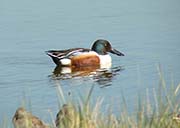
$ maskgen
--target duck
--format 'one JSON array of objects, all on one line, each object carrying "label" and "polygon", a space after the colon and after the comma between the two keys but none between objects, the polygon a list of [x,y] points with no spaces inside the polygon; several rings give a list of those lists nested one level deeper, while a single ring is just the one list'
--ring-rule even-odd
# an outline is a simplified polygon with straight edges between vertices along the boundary
[{"label": "duck", "polygon": [[123,56],[125,55],[121,52],[112,47],[110,42],[106,40],[103,39],[99,39],[95,41],[92,46],[91,49],[85,48],[72,48],[64,50],[50,50],[46,51],[46,54],[51,57],[54,62],[57,66],[66,67],[78,68],[90,66],[93,67],[93,66],[102,68],[111,67],[112,59],[110,55],[107,53],[110,53],[114,54],[118,56]]},{"label": "duck", "polygon": [[14,127],[15,128],[50,128],[50,126],[49,126],[42,121],[37,117],[33,115],[29,112],[26,111],[25,108],[21,107],[19,107],[16,111],[14,115],[12,120]]},{"label": "duck", "polygon": [[61,128],[61,127],[63,128],[78,127],[79,122],[78,115],[78,114],[74,106],[69,104],[64,104],[57,114],[56,117],[55,123],[57,128]]}]

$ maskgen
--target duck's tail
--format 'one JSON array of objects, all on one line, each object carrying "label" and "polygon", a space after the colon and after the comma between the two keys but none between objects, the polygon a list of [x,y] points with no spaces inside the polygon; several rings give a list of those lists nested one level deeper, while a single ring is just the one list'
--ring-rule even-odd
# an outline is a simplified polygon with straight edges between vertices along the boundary
[{"label": "duck's tail", "polygon": [[46,54],[51,57],[54,62],[56,65],[60,65],[60,61],[58,60],[60,60],[57,55],[53,54],[55,52],[52,50],[48,50],[50,51],[45,51]]}]

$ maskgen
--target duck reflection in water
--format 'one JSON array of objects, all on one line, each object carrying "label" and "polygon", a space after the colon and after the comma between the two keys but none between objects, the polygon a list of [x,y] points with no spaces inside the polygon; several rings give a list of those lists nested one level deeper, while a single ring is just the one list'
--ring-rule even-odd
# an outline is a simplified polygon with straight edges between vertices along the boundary
[{"label": "duck reflection in water", "polygon": [[101,68],[93,66],[84,67],[76,68],[68,67],[57,66],[54,70],[52,76],[51,74],[51,79],[56,80],[62,80],[75,78],[79,77],[83,79],[84,78],[92,78],[94,82],[96,82],[102,87],[110,86],[112,81],[113,77],[119,74],[120,71],[124,70],[123,66],[119,66],[111,68]]}]

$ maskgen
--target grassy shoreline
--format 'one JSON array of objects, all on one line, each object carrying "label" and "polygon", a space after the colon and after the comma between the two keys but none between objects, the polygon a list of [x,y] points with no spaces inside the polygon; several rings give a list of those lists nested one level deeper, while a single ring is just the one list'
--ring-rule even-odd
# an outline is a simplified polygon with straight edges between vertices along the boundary
[{"label": "grassy shoreline", "polygon": [[[150,95],[148,89],[147,89],[145,97],[140,97],[137,101],[137,107],[133,113],[133,115],[128,113],[126,103],[126,99],[122,96],[124,102],[120,107],[124,109],[118,116],[111,112],[111,109],[106,113],[102,113],[101,110],[102,102],[103,102],[102,98],[97,98],[96,104],[91,102],[91,97],[93,90],[93,85],[89,92],[85,98],[80,95],[79,102],[75,102],[70,99],[65,99],[61,85],[57,85],[57,93],[59,101],[60,110],[56,118],[56,121],[52,121],[52,124],[49,124],[51,128],[54,128],[56,123],[58,128],[175,128],[180,127],[180,98],[179,100],[180,92],[180,84],[176,86],[171,85],[171,89],[167,89],[165,81],[162,74],[159,69],[160,82],[158,91],[153,89],[153,103],[148,96]],[[0,128],[11,128],[11,123],[4,119],[4,121],[0,123]]]}]

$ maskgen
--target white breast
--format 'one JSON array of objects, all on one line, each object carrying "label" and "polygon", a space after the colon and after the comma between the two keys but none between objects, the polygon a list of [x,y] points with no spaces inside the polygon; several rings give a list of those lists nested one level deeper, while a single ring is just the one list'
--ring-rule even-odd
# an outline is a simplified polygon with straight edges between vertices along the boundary
[{"label": "white breast", "polygon": [[112,62],[111,56],[107,54],[108,55],[99,55],[100,61],[100,68],[111,68]]}]

